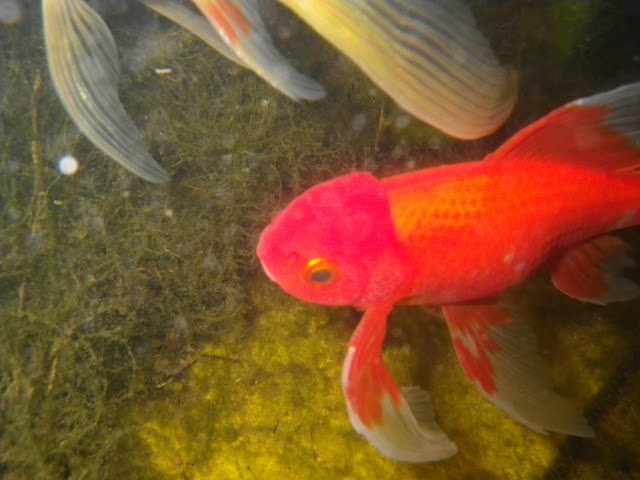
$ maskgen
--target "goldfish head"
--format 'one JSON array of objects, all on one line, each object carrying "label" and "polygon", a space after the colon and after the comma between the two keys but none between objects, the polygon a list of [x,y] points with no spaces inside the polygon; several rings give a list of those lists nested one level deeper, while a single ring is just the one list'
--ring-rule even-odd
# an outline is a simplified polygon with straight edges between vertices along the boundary
[{"label": "goldfish head", "polygon": [[364,306],[394,300],[393,296],[405,280],[407,263],[393,226],[388,199],[378,180],[368,173],[354,173],[315,186],[297,198],[276,216],[260,237],[257,254],[267,275],[289,293],[303,300],[328,305],[347,305]]}]

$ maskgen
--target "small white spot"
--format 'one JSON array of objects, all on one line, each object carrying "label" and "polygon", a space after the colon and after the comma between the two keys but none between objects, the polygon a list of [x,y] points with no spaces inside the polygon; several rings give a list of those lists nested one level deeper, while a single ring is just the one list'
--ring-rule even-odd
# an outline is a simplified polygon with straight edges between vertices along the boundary
[{"label": "small white spot", "polygon": [[[460,341],[463,345],[473,357],[474,359],[478,359],[480,357],[479,352],[477,340],[472,336],[464,332],[457,332],[454,338]],[[478,335],[477,329],[473,329],[476,330],[474,334]]]},{"label": "small white spot", "polygon": [[9,24],[14,23],[20,20],[22,16],[21,8],[17,0],[5,0],[0,2],[0,23]]},{"label": "small white spot", "polygon": [[393,127],[397,130],[401,130],[407,127],[412,123],[412,119],[410,115],[406,114],[399,114],[393,122]]},{"label": "small white spot", "polygon": [[14,221],[19,219],[22,213],[18,208],[14,207],[9,207],[6,212],[6,216],[10,221]]},{"label": "small white spot", "polygon": [[57,165],[58,171],[64,175],[71,176],[77,173],[79,167],[79,163],[77,159],[71,155],[64,155],[58,160]]},{"label": "small white spot", "polygon": [[263,107],[267,107],[270,103],[270,99],[268,98],[263,98],[260,102],[261,106]]},{"label": "small white spot", "polygon": [[431,149],[435,150],[439,150],[442,146],[442,138],[438,137],[439,136],[434,136],[428,140],[428,147]]},{"label": "small white spot", "polygon": [[513,262],[515,255],[515,250],[513,247],[503,258],[503,260],[505,264],[509,264],[512,262]]},{"label": "small white spot", "polygon": [[365,114],[361,113],[357,113],[352,117],[351,124],[351,131],[357,134],[361,133],[366,127],[368,123],[368,120]]},{"label": "small white spot", "polygon": [[638,210],[635,208],[628,210],[622,218],[614,225],[613,230],[622,228],[626,227],[631,220],[636,216]]},{"label": "small white spot", "polygon": [[100,216],[95,216],[91,218],[90,223],[92,228],[102,234],[106,234],[106,229],[104,219]]},{"label": "small white spot", "polygon": [[17,172],[20,168],[20,164],[17,161],[13,160],[8,160],[6,163],[6,169],[8,173],[13,173]]},{"label": "small white spot", "polygon": [[404,336],[403,333],[402,329],[398,327],[396,327],[389,330],[390,335],[394,338],[399,339],[400,339]]},{"label": "small white spot", "polygon": [[166,210],[165,208],[164,215],[168,218],[172,218],[174,214],[174,211],[171,209],[167,208]]},{"label": "small white spot", "polygon": [[167,67],[165,68],[155,68],[154,70],[156,74],[160,76],[163,75],[168,75],[172,73],[172,69]]},{"label": "small white spot", "polygon": [[202,263],[202,267],[206,270],[215,273],[222,273],[223,266],[219,260],[212,254],[208,254],[203,258]]},{"label": "small white spot", "polygon": [[185,332],[184,331],[188,330],[188,324],[187,320],[183,317],[179,316],[173,319],[173,326],[176,330]]}]

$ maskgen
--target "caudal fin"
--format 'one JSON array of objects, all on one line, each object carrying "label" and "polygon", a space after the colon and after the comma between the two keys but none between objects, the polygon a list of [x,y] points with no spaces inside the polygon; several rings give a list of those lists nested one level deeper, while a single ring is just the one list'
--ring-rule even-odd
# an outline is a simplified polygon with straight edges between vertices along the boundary
[{"label": "caudal fin", "polygon": [[99,148],[131,172],[151,182],[162,183],[168,180],[168,174],[148,153],[141,135],[119,100],[117,91],[119,76],[118,52],[113,38],[107,26],[99,15],[84,0],[43,0],[42,5],[46,50],[51,77],[58,96],[80,131]]},{"label": "caudal fin", "polygon": [[174,22],[192,33],[230,60],[246,68],[249,68],[246,64],[223,39],[211,23],[201,15],[194,11],[182,5],[171,0],[138,0],[159,14]]},{"label": "caudal fin", "polygon": [[626,171],[640,168],[640,82],[622,86],[612,90],[576,100],[558,108],[534,123],[518,132],[497,150],[484,159],[489,162],[504,161],[525,161],[529,158],[534,159],[577,163],[591,168],[610,171]]},{"label": "caudal fin", "polygon": [[275,88],[295,100],[318,100],[326,95],[324,87],[312,79],[298,72],[289,63],[276,49],[262,20],[258,10],[258,3],[254,0],[191,0],[215,28],[227,45],[241,61],[239,63],[250,68]]},{"label": "caudal fin", "polygon": [[473,139],[490,134],[499,128],[511,112],[517,97],[517,76],[512,68],[501,66],[487,39],[478,29],[472,12],[464,0],[379,0],[357,1],[333,0],[280,0],[353,61],[381,88],[403,108],[418,118],[455,137]]}]

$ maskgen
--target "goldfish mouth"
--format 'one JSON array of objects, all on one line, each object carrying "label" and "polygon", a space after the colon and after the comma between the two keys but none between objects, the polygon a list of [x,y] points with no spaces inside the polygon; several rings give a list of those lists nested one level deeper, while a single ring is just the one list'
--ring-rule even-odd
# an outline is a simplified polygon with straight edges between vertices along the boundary
[{"label": "goldfish mouth", "polygon": [[268,254],[266,245],[269,241],[265,238],[269,235],[273,225],[268,225],[261,234],[257,245],[256,252],[257,256],[260,261],[263,270],[266,274],[268,278],[272,281],[277,283],[273,274],[269,270],[266,264],[265,260]]},{"label": "goldfish mouth", "polygon": [[268,278],[272,281],[277,283],[273,275],[269,270],[265,264],[265,263],[261,261],[261,264],[264,271]]}]

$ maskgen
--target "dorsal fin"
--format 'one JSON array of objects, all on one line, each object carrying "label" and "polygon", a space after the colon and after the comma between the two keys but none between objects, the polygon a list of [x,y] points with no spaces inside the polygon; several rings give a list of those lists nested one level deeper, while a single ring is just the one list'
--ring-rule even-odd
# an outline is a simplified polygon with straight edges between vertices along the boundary
[{"label": "dorsal fin", "polygon": [[520,161],[530,159],[580,163],[587,167],[610,171],[627,171],[640,167],[640,82],[619,87],[609,91],[573,101],[553,111],[541,119],[518,132],[493,153],[485,157],[485,161],[495,162],[507,159]]}]

